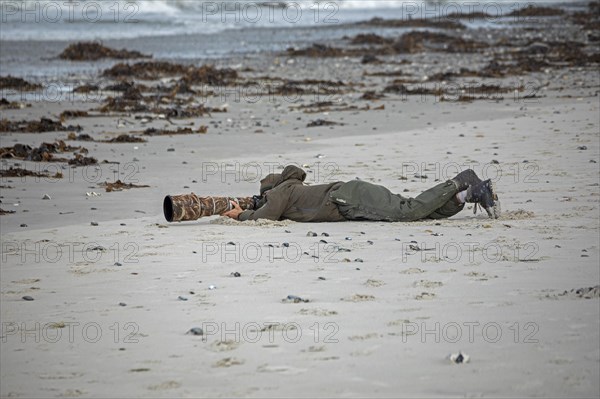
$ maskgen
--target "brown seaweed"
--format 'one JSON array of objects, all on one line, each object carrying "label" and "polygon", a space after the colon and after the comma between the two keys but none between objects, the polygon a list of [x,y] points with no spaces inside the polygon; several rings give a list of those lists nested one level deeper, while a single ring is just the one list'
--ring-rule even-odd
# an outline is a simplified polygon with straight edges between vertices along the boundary
[{"label": "brown seaweed", "polygon": [[172,135],[176,135],[199,134],[206,134],[208,131],[208,126],[202,125],[198,129],[194,130],[188,127],[184,128],[178,128],[176,131],[164,129],[149,128],[145,130],[142,134],[148,136]]},{"label": "brown seaweed", "polygon": [[21,78],[13,77],[9,75],[7,76],[0,76],[0,89],[15,89],[21,91],[32,91],[37,90],[43,87],[39,84],[31,83]]},{"label": "brown seaweed", "polygon": [[359,25],[394,28],[434,28],[438,29],[461,30],[466,29],[465,25],[459,22],[441,18],[424,18],[402,19],[384,19],[376,17],[368,21],[356,23]]},{"label": "brown seaweed", "polygon": [[350,54],[347,50],[338,48],[336,48],[321,44],[313,43],[311,47],[306,48],[302,49],[288,48],[286,53],[291,56],[320,57],[318,58],[333,57],[342,57]]},{"label": "brown seaweed", "polygon": [[65,126],[59,121],[54,121],[48,118],[42,118],[38,121],[29,121],[25,120],[17,121],[12,121],[5,119],[0,120],[0,132],[27,133],[33,133],[54,132],[71,130],[72,131],[81,131],[82,127],[78,125],[74,126],[73,125]]},{"label": "brown seaweed", "polygon": [[117,50],[104,46],[98,42],[79,42],[69,45],[59,56],[60,59],[74,61],[95,61],[106,58],[117,59],[153,58],[149,55],[143,54],[137,51],[131,51],[123,49]]},{"label": "brown seaweed", "polygon": [[145,185],[138,185],[131,183],[124,183],[120,180],[116,180],[118,181],[112,183],[110,182],[99,183],[98,185],[105,188],[106,192],[121,191],[126,190],[124,189],[141,188],[146,188],[151,186]]},{"label": "brown seaweed", "polygon": [[86,157],[81,154],[74,154],[74,158],[67,161],[69,165],[80,166],[86,166],[93,165],[98,163],[97,159],[93,157]]},{"label": "brown seaweed", "polygon": [[26,107],[30,107],[32,105],[14,101],[9,101],[5,98],[1,98],[0,101],[0,109],[21,109]]},{"label": "brown seaweed", "polygon": [[427,31],[414,31],[404,34],[393,46],[394,50],[399,54],[406,53],[415,53],[422,52],[426,50],[433,51],[440,51],[456,53],[463,53],[474,52],[489,46],[485,43],[479,42],[472,40],[440,33]]},{"label": "brown seaweed", "polygon": [[234,83],[238,77],[238,73],[234,70],[229,68],[221,69],[216,68],[210,65],[203,65],[202,67],[196,68],[188,68],[188,69],[182,79],[182,81],[188,85],[192,85],[207,84],[213,86],[219,86],[228,85]]},{"label": "brown seaweed", "polygon": [[378,42],[382,46],[375,46],[374,43],[367,47],[359,48],[338,48],[322,44],[314,43],[309,47],[301,49],[291,48],[287,48],[287,55],[291,56],[318,57],[322,58],[333,57],[361,57],[383,55],[409,54],[430,51],[471,53],[488,47],[488,44],[457,36],[449,35],[442,33],[427,31],[413,31],[402,35],[398,40],[385,39],[376,35],[359,35],[351,40],[361,42]]},{"label": "brown seaweed", "polygon": [[[81,162],[90,162],[90,160],[85,160],[82,154],[87,154],[88,150],[83,147],[73,147],[66,144],[62,139],[53,143],[42,143],[39,147],[35,148],[31,146],[19,143],[11,147],[4,147],[0,148],[0,158],[9,158],[37,162],[68,162],[77,165]],[[74,154],[75,159],[70,160],[54,155],[57,154],[71,152],[75,152],[76,150],[80,154]]]},{"label": "brown seaweed", "polygon": [[8,169],[0,168],[0,177],[6,178],[7,177],[42,177],[63,178],[63,174],[61,172],[57,172],[53,175],[51,175],[47,172],[37,172],[17,167],[12,167],[12,166]]},{"label": "brown seaweed", "polygon": [[361,45],[365,44],[372,45],[384,45],[393,44],[393,39],[385,38],[376,34],[369,33],[367,34],[359,34],[355,36],[355,37],[351,39],[350,43],[354,45]]},{"label": "brown seaweed", "polygon": [[561,9],[542,6],[535,6],[531,4],[526,5],[528,6],[518,9],[514,10],[506,16],[527,17],[543,16],[543,17],[564,15],[565,11]]},{"label": "brown seaweed", "polygon": [[73,93],[86,94],[91,92],[100,90],[99,86],[91,84],[84,84],[73,89]]},{"label": "brown seaweed", "polygon": [[106,140],[96,140],[88,134],[81,134],[77,135],[74,133],[70,133],[67,138],[68,140],[75,141],[83,141],[105,143],[135,143],[148,142],[142,138],[126,134],[122,134],[114,138]]},{"label": "brown seaweed", "polygon": [[342,124],[337,122],[320,119],[319,119],[312,121],[309,123],[307,125],[308,128],[313,127],[331,126],[340,125],[344,125]]},{"label": "brown seaweed", "polygon": [[147,140],[143,139],[143,138],[125,134],[122,134],[117,137],[112,139],[106,140],[100,142],[111,143],[140,143],[147,142]]},{"label": "brown seaweed", "polygon": [[75,110],[65,110],[60,114],[59,118],[61,122],[63,122],[67,119],[70,118],[77,118],[86,117],[90,115],[87,111]]},{"label": "brown seaweed", "polygon": [[232,69],[219,69],[209,65],[204,65],[200,67],[189,66],[167,62],[141,62],[133,64],[119,63],[108,69],[103,72],[103,76],[115,78],[134,78],[146,80],[154,80],[162,77],[175,76],[182,76],[183,81],[189,85],[207,84],[212,85],[222,85],[231,84],[237,79],[238,75],[236,71]]}]

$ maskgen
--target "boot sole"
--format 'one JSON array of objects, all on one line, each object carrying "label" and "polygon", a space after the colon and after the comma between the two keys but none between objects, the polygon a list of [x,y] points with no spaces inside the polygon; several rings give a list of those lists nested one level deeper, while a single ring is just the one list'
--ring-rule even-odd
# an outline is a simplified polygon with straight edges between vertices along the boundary
[{"label": "boot sole", "polygon": [[492,193],[492,197],[494,200],[494,205],[492,209],[493,218],[497,219],[500,217],[501,211],[501,207],[499,199],[498,201],[498,196],[496,192],[494,183],[490,181],[490,188]]}]

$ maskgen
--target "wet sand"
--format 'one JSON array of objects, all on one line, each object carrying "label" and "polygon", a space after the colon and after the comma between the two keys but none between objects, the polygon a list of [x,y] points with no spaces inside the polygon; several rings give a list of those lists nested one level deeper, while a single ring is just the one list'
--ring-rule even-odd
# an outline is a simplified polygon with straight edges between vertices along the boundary
[{"label": "wet sand", "polygon": [[[482,32],[443,31],[447,35],[496,44],[502,36],[516,38],[503,49],[495,45],[467,52],[439,51],[440,37],[422,43],[422,49],[400,54],[371,45],[360,51],[348,41],[326,44],[352,55],[307,57],[267,53],[257,57],[217,60],[216,68],[233,68],[238,78],[215,86],[190,85],[197,94],[170,94],[184,74],[132,80],[139,91],[111,92],[103,88],[118,81],[99,74],[120,61],[109,61],[96,76],[80,76],[76,84],[99,84],[102,95],[71,94],[60,101],[33,101],[6,94],[6,99],[32,105],[21,109],[2,109],[2,120],[21,121],[57,120],[64,110],[88,110],[88,117],[65,117],[61,125],[82,128],[38,133],[2,132],[1,148],[23,143],[34,148],[60,140],[78,149],[52,155],[72,159],[75,153],[94,158],[100,163],[86,166],[3,158],[3,174],[12,166],[50,175],[45,177],[2,177],[2,210],[15,212],[0,216],[2,235],[1,300],[2,332],[1,397],[93,396],[198,397],[368,397],[593,397],[599,395],[599,291],[578,293],[571,290],[599,285],[599,116],[597,62],[580,54],[598,55],[598,44],[578,25],[546,27],[542,20],[532,31],[510,26],[487,38]],[[257,193],[259,179],[291,162],[306,169],[309,184],[361,178],[410,197],[470,166],[481,176],[495,179],[502,205],[503,217],[493,221],[469,207],[451,219],[410,223],[347,223],[239,222],[217,217],[169,225],[162,216],[162,200],[166,194],[249,195]],[[100,112],[109,97],[134,100],[127,106],[145,106],[148,110]],[[207,133],[156,136],[142,133],[149,129],[198,128],[208,126]],[[165,117],[169,110],[188,111],[200,103],[214,111],[194,118]],[[150,186],[107,193],[101,183],[118,181]],[[479,71],[479,76],[447,76],[436,82],[424,78],[451,71],[460,75],[460,68]],[[500,63],[503,76],[480,76],[493,59]],[[569,58],[569,39],[585,43],[578,58]],[[140,143],[106,143],[122,134],[145,139]],[[532,72],[509,70],[508,65],[538,65],[548,63]],[[469,362],[455,365],[446,357],[460,352],[469,356]],[[539,38],[550,48],[538,55],[530,45]],[[69,140],[70,135],[87,134],[96,141]],[[362,63],[364,55],[375,55],[382,63]],[[306,127],[319,120],[337,123],[331,126]],[[374,101],[362,98],[369,93],[385,96]],[[202,328],[203,335],[188,334],[191,328]],[[416,89],[427,89],[429,94],[410,94]]]}]

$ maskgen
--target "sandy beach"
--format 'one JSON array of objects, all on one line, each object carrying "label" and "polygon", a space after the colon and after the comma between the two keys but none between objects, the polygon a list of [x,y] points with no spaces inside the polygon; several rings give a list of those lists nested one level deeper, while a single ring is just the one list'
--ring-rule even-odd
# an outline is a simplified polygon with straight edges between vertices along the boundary
[{"label": "sandy beach", "polygon": [[[588,398],[600,396],[600,279],[599,258],[600,226],[600,89],[597,2],[574,11],[559,6],[493,27],[459,27],[406,20],[377,20],[335,28],[346,35],[283,49],[209,59],[150,58],[47,61],[69,71],[51,78],[34,73],[10,74],[35,87],[12,81],[2,72],[1,160],[0,397],[549,397]],[[285,220],[240,222],[218,216],[171,224],[163,218],[163,197],[172,194],[247,196],[257,194],[260,180],[292,163],[306,170],[308,185],[362,179],[412,197],[468,168],[495,182],[503,214],[495,220],[469,206],[451,219],[398,223],[371,222],[299,223]],[[74,41],[3,41],[0,53],[6,68],[16,65],[12,50],[21,48],[33,60],[39,47],[56,57]],[[176,39],[110,39],[102,45],[151,55]],[[275,37],[285,27],[259,33]]]}]

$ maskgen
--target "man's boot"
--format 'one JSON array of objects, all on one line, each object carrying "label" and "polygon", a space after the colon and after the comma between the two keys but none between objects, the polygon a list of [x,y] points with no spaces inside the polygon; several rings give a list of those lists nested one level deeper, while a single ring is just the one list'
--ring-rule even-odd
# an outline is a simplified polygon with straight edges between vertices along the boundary
[{"label": "man's boot", "polygon": [[479,205],[484,208],[490,218],[498,218],[500,215],[500,207],[497,194],[495,193],[494,186],[490,179],[488,179],[477,184],[470,186],[467,190],[465,201],[468,203],[475,203],[474,213],[476,212],[478,204]]},{"label": "man's boot", "polygon": [[474,186],[482,182],[482,181],[471,168],[463,171],[450,180],[453,181],[457,187],[458,191],[461,192],[468,189],[470,186]]},{"label": "man's boot", "polygon": [[166,196],[164,200],[163,207],[164,215],[167,221],[171,222],[178,221],[187,221],[196,220],[202,217],[220,215],[232,209],[231,201],[236,201],[242,209],[246,210],[255,208],[257,200],[255,197],[242,197],[238,198],[228,197],[199,197],[193,193],[189,194],[173,196]]}]

